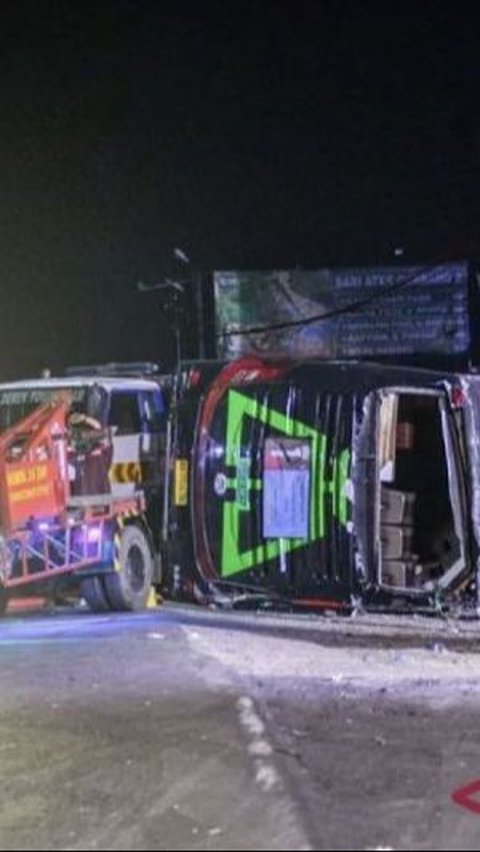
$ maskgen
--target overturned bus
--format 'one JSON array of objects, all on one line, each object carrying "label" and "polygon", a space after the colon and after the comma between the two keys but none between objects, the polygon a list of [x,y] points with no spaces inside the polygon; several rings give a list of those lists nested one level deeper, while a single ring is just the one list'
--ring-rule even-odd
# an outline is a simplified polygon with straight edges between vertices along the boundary
[{"label": "overturned bus", "polygon": [[277,360],[246,356],[231,363],[206,362],[190,365],[176,407],[169,468],[172,473],[168,527],[171,594],[203,600],[292,609],[350,609],[360,603],[368,608],[437,609],[476,614],[479,601],[478,566],[480,535],[480,377],[369,363]]}]

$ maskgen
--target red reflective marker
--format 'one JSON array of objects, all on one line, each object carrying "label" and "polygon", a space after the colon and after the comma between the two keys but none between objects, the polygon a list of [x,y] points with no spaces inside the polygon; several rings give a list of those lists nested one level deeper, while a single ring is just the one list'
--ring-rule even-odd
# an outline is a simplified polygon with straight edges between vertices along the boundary
[{"label": "red reflective marker", "polygon": [[480,799],[473,798],[476,793],[480,793],[480,780],[478,780],[452,793],[452,800],[458,805],[480,816]]}]

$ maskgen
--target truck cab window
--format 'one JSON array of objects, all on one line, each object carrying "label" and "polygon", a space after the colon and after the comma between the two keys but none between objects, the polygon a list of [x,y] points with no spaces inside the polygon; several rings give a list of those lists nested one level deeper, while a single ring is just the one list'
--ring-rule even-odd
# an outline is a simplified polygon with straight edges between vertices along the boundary
[{"label": "truck cab window", "polygon": [[113,392],[111,396],[108,423],[114,430],[116,435],[139,434],[142,430],[138,396],[135,392],[122,392]]}]

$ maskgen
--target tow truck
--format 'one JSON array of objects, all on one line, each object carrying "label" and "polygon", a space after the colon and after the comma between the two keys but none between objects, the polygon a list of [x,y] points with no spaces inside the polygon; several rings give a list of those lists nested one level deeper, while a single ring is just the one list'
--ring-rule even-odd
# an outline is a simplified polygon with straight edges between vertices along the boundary
[{"label": "tow truck", "polygon": [[56,595],[65,587],[79,593],[95,612],[141,610],[160,588],[162,577],[161,537],[165,472],[164,463],[168,416],[168,390],[155,365],[141,363],[70,369],[64,378],[48,378],[0,384],[0,611],[5,611],[10,598],[40,593]]}]

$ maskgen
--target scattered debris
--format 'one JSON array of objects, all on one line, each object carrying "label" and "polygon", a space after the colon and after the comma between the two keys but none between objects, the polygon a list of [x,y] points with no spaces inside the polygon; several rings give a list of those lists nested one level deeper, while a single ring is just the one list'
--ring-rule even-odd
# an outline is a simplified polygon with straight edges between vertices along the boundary
[{"label": "scattered debris", "polygon": [[448,650],[444,644],[439,642],[433,642],[435,643],[429,645],[428,648],[435,654],[439,654],[437,655],[449,653],[448,652]]},{"label": "scattered debris", "polygon": [[208,834],[211,836],[217,836],[221,834],[222,834],[222,829],[219,827],[215,827],[208,830]]},{"label": "scattered debris", "polygon": [[367,852],[394,852],[394,847],[388,846],[378,846],[374,847],[366,847]]}]

